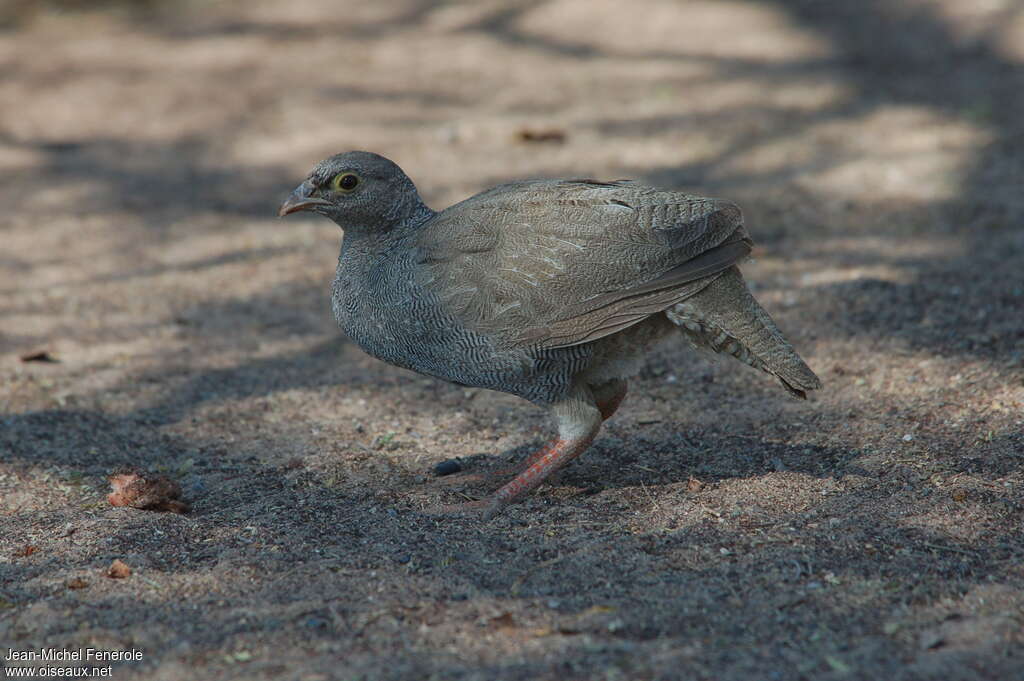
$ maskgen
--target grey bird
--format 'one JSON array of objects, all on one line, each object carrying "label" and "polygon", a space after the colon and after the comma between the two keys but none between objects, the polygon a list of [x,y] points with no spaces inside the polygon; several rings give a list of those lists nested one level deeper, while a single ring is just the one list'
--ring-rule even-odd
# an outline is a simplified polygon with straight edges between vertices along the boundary
[{"label": "grey bird", "polygon": [[437,213],[423,203],[413,183],[396,163],[373,153],[352,150],[321,161],[280,207],[279,216],[307,210],[326,216],[343,228],[343,240],[332,292],[332,310],[342,330],[367,353],[389,363],[458,384],[512,393],[551,411],[557,424],[557,437],[525,460],[516,476],[488,498],[459,507],[478,509],[490,516],[541,484],[544,479],[585,450],[625,397],[628,379],[636,374],[651,346],[670,337],[682,337],[693,345],[730,356],[776,377],[790,394],[800,397],[822,385],[749,291],[737,266],[752,250],[739,207],[730,202],[657,189],[625,181],[604,182],[586,179],[521,181],[496,186]]}]

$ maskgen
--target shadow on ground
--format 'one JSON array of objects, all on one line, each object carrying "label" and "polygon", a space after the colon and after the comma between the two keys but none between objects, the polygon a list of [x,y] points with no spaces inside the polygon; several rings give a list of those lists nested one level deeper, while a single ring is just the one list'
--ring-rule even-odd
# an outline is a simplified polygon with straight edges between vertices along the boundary
[{"label": "shadow on ground", "polygon": [[[706,163],[634,168],[647,181],[745,197],[762,213],[758,233],[769,257],[839,268],[886,266],[902,277],[797,283],[788,272],[769,270],[759,286],[833,391],[810,405],[775,401],[776,388],[739,368],[711,367],[673,347],[653,357],[621,414],[591,450],[547,488],[492,522],[427,516],[424,505],[485,492],[481,487],[442,488],[425,473],[449,454],[522,454],[539,420],[529,407],[495,403],[373,363],[330,329],[324,291],[296,278],[265,293],[197,302],[152,322],[179,341],[159,364],[134,370],[120,382],[75,395],[78,404],[11,410],[0,419],[5,513],[0,638],[26,647],[91,644],[145,649],[145,663],[122,670],[139,678],[186,678],[200,668],[232,678],[430,678],[670,678],[681,669],[694,678],[1013,678],[1019,673],[1022,614],[1019,476],[1024,440],[1002,407],[986,404],[1019,383],[1024,339],[1020,178],[1022,71],[980,39],[964,43],[924,6],[904,10],[886,3],[764,2],[831,42],[833,56],[778,64],[659,51],[625,53],[526,32],[519,20],[544,2],[500,6],[456,30],[562,60],[673,60],[714,64],[717,75],[775,83],[794,78],[833,78],[851,89],[844,102],[801,114],[777,108],[590,121],[591,129],[615,139],[755,119],[762,125],[733,133],[731,148]],[[238,117],[203,136],[160,143],[97,138],[59,142],[2,140],[45,159],[31,174],[8,179],[14,213],[32,210],[32,191],[44,182],[89,185],[72,215],[127,213],[154,239],[173,240],[170,231],[198,210],[228,219],[261,219],[299,178],[285,165],[223,163],[212,151]],[[728,162],[751,146],[783,142],[812,124],[856,120],[893,105],[916,105],[978,122],[992,137],[973,160],[955,198],[896,205],[870,200],[851,208],[791,187],[783,197],[764,191],[845,162],[842,152],[824,146],[814,157],[766,172],[736,171]],[[417,2],[379,22],[276,25],[243,17],[166,27],[138,18],[140,29],[184,42],[216,36],[313,40],[328,34],[380,40],[426,25],[435,3]],[[143,464],[179,477],[196,508],[186,517],[106,507],[104,476],[114,468]],[[299,246],[247,247],[178,264],[143,264],[67,283],[148,285],[157,276],[194,277],[237,264],[295,255]],[[934,365],[921,373],[950,384],[947,405],[904,394],[899,362],[871,368],[838,353],[851,346]],[[428,108],[472,101],[455,96],[330,86],[320,94]],[[818,247],[840,239],[952,243],[952,249],[915,253]],[[17,274],[60,263],[3,253],[0,264]],[[136,579],[121,583],[101,575],[114,557],[133,565]],[[18,329],[6,332],[5,350],[36,337]],[[130,396],[124,408],[95,406],[108,394]],[[25,318],[35,304],[14,302],[3,313]],[[218,351],[242,345],[252,357],[224,359]],[[978,388],[954,384],[953,376],[972,372]]]}]

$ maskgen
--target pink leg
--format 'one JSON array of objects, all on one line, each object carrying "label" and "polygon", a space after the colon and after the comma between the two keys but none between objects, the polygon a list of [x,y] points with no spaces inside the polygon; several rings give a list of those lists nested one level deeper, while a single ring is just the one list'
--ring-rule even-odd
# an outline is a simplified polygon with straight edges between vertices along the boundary
[{"label": "pink leg", "polygon": [[[488,499],[471,502],[453,507],[448,506],[437,509],[441,512],[484,510],[487,518],[493,517],[506,506],[539,486],[552,473],[562,467],[585,450],[592,443],[600,428],[603,410],[599,409],[590,390],[586,388],[576,388],[566,400],[553,406],[559,425],[559,436],[549,444],[527,458],[524,469],[512,480],[500,488]],[[623,390],[615,405],[619,403],[624,395]]]},{"label": "pink leg", "polygon": [[448,505],[435,508],[434,512],[442,513],[483,511],[485,519],[489,519],[501,512],[504,507],[541,485],[548,476],[569,462],[588,447],[596,435],[596,431],[588,436],[571,440],[566,440],[558,438],[529,457],[530,464],[512,480],[500,488],[489,498],[465,503],[452,506]]},{"label": "pink leg", "polygon": [[[555,440],[548,445],[532,453],[521,463],[517,466],[507,467],[484,473],[468,473],[444,479],[447,484],[459,484],[467,482],[480,482],[500,477],[517,476],[530,468],[548,454],[559,441]],[[592,389],[597,407],[601,415],[602,422],[608,420],[617,410],[626,397],[628,390],[628,383],[624,380],[619,379],[608,382]]]},{"label": "pink leg", "polygon": [[556,439],[530,457],[531,463],[517,476],[496,491],[492,497],[492,502],[499,506],[503,506],[535,489],[552,473],[565,465],[588,447],[596,436],[596,432],[574,440]]}]

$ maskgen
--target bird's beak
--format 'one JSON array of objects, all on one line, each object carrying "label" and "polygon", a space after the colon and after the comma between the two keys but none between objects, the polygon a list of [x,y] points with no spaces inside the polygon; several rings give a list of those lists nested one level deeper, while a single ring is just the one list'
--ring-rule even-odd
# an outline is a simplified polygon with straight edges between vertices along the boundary
[{"label": "bird's beak", "polygon": [[330,202],[315,196],[316,188],[311,182],[307,180],[297,187],[285,201],[281,205],[278,213],[279,217],[283,217],[295,212],[310,210],[319,205],[330,205]]}]

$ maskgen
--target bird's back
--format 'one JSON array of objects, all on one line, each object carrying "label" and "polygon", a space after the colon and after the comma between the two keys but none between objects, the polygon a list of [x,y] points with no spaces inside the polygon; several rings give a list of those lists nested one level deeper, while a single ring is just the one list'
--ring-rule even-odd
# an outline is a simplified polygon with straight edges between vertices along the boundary
[{"label": "bird's back", "polygon": [[[662,313],[685,314],[687,302],[700,294],[712,319],[704,320],[710,329],[722,317],[726,326],[752,321],[766,329],[744,284],[708,288],[722,277],[739,276],[734,266],[751,251],[739,208],[730,202],[661,191],[629,183],[573,180],[523,182],[496,187],[436,214],[415,229],[384,240],[357,240],[343,247],[334,290],[335,313],[341,325],[366,352],[391,363],[461,384],[511,392],[536,402],[552,402],[569,387],[573,375],[587,368],[598,342]],[[795,380],[786,385],[797,392],[811,383]],[[755,348],[762,354],[770,350],[766,340]],[[786,383],[784,368],[773,372]]]},{"label": "bird's back", "polygon": [[417,235],[419,282],[435,291],[442,305],[465,325],[494,337],[500,345],[554,348],[582,344],[619,331],[695,293],[720,272],[749,254],[750,246],[739,209],[729,202],[661,191],[625,182],[604,183],[587,180],[523,182],[496,187],[437,214]]}]

